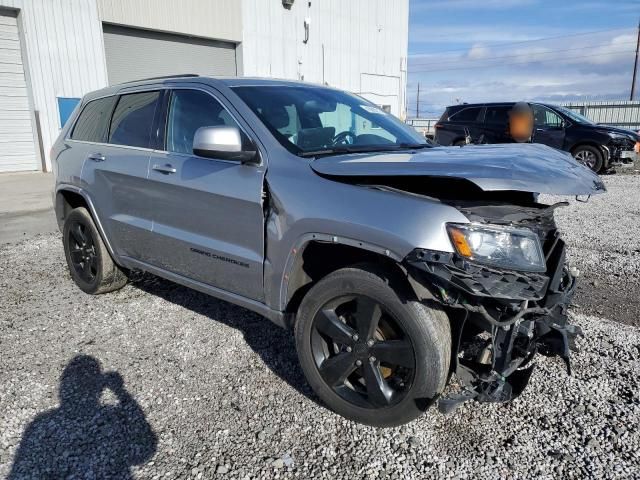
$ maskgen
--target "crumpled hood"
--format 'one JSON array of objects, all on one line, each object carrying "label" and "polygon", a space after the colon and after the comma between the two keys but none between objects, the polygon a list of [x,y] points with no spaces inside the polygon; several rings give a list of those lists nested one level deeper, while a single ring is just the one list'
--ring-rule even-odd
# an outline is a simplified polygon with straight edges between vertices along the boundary
[{"label": "crumpled hood", "polygon": [[395,153],[353,154],[318,158],[311,163],[311,169],[322,175],[332,177],[418,176],[459,178],[468,180],[484,191],[501,191],[508,190],[561,195],[591,195],[606,192],[603,182],[594,172],[575,161],[568,153],[540,144],[501,144],[497,145],[469,145],[461,147],[435,147],[411,153]]}]

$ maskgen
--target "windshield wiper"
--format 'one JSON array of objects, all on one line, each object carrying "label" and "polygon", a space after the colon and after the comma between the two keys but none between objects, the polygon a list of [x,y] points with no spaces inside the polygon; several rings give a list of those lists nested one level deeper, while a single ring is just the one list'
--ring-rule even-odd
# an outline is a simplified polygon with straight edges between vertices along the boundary
[{"label": "windshield wiper", "polygon": [[418,149],[429,148],[433,148],[433,145],[428,143],[400,143],[402,144],[397,144],[397,146],[403,149]]},{"label": "windshield wiper", "polygon": [[413,149],[432,148],[432,145],[428,144],[422,144],[400,143],[402,144],[382,145],[352,146],[344,145],[323,149],[307,151],[303,151],[297,154],[302,157],[314,157],[355,153],[367,153],[402,150]]}]

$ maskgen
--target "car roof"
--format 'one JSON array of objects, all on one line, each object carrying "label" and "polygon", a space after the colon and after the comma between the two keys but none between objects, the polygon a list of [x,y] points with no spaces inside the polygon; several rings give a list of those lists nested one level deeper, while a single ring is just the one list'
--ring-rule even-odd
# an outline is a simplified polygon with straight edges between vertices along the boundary
[{"label": "car roof", "polygon": [[206,76],[201,76],[190,74],[180,74],[176,75],[155,77],[118,84],[88,93],[85,98],[88,100],[105,96],[115,95],[124,90],[132,89],[149,85],[161,85],[174,83],[178,81],[182,83],[201,83],[209,84],[213,86],[220,85],[228,87],[257,86],[305,87],[319,87],[333,89],[333,87],[307,82],[279,79],[256,77],[244,77],[222,76],[218,77]]},{"label": "car roof", "polygon": [[[451,105],[445,108],[455,108],[457,109],[469,107],[478,107],[501,106],[507,106],[515,104],[519,102],[509,101],[504,102],[496,102],[474,103],[467,103]],[[525,103],[527,103],[546,106],[551,107],[557,107],[557,105],[550,104],[542,102],[530,101]]]},{"label": "car roof", "polygon": [[511,105],[517,102],[489,102],[485,103],[467,103],[451,105],[446,108],[453,108],[458,109],[470,107],[474,107],[497,106],[505,106]]}]

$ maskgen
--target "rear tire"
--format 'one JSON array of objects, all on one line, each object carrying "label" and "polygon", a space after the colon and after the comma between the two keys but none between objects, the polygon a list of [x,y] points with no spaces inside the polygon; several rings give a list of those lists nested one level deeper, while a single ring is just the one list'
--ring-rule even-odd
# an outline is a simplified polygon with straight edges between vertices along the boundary
[{"label": "rear tire", "polygon": [[592,170],[597,173],[603,168],[603,155],[598,148],[588,145],[580,145],[573,150],[572,154],[575,160],[591,169]]},{"label": "rear tire", "polygon": [[[447,383],[451,352],[451,336],[448,316],[438,307],[425,305],[415,300],[401,287],[392,288],[388,278],[371,267],[345,268],[328,275],[311,288],[304,298],[298,311],[295,332],[296,345],[301,366],[311,387],[327,406],[344,417],[365,424],[381,427],[396,426],[411,421],[423,413],[441,393]],[[362,320],[370,317],[365,312],[376,318],[375,322]]]},{"label": "rear tire", "polygon": [[89,212],[83,207],[79,207],[72,210],[65,219],[63,230],[63,243],[65,255],[71,276],[78,287],[86,293],[91,294],[102,294],[122,288],[127,283],[127,276],[114,262],[105,246]]}]

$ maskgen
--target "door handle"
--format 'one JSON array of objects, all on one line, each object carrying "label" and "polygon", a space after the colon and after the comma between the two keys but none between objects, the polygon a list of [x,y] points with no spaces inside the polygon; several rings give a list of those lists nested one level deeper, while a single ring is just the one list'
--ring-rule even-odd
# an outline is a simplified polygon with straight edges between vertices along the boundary
[{"label": "door handle", "polygon": [[102,162],[106,160],[105,156],[100,153],[90,153],[87,158],[96,162]]},{"label": "door handle", "polygon": [[161,165],[155,164],[157,165],[153,165],[152,169],[156,171],[160,172],[164,174],[171,174],[176,173],[177,170],[170,164]]}]

